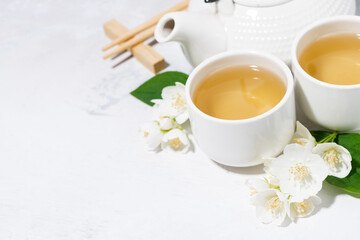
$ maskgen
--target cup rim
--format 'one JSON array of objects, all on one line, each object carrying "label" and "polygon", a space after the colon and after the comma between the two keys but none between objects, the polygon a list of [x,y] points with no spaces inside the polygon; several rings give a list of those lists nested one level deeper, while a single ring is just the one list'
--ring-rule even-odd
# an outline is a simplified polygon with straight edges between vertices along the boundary
[{"label": "cup rim", "polygon": [[[265,118],[270,115],[271,115],[284,105],[288,101],[294,90],[294,81],[293,76],[288,66],[281,60],[272,54],[260,51],[252,50],[240,50],[238,51],[234,51],[224,52],[211,57],[205,60],[196,67],[190,74],[185,86],[185,97],[189,108],[208,120],[220,123],[229,124],[241,124],[253,122],[258,121]],[[203,69],[208,65],[212,63],[229,57],[236,56],[236,55],[245,56],[245,57],[250,55],[253,56],[264,58],[273,62],[281,68],[284,73],[285,77],[287,81],[287,86],[285,94],[280,101],[272,108],[264,113],[261,114],[254,117],[243,119],[234,120],[222,119],[211,116],[203,112],[194,104],[192,99],[190,95],[190,87],[192,83],[195,76]]]},{"label": "cup rim", "polygon": [[297,69],[301,74],[306,76],[312,82],[318,85],[329,88],[334,89],[355,89],[360,88],[360,84],[348,85],[340,85],[328,83],[324,82],[313,77],[304,70],[300,65],[297,56],[297,51],[298,45],[301,40],[307,33],[315,28],[329,24],[335,23],[343,21],[349,21],[353,22],[355,21],[360,23],[360,16],[348,15],[343,15],[337,16],[330,17],[316,21],[303,29],[298,33],[293,42],[291,50],[291,63],[292,67]]}]

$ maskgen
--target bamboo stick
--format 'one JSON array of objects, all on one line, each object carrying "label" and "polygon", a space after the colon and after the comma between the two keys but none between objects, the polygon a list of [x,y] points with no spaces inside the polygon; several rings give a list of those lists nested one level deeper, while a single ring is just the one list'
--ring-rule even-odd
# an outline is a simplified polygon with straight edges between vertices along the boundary
[{"label": "bamboo stick", "polygon": [[152,26],[156,24],[160,19],[162,17],[166,14],[170,12],[178,11],[186,9],[189,3],[189,0],[183,0],[183,1],[168,9],[145,22],[133,29],[128,32],[122,36],[119,37],[112,42],[105,46],[102,50],[105,51],[115,46],[116,45],[121,43],[125,41],[139,33]]},{"label": "bamboo stick", "polygon": [[[148,69],[155,74],[166,68],[166,63],[163,57],[158,53],[154,49],[148,45],[143,43],[135,44],[131,49],[128,49],[138,61],[144,65]],[[115,40],[115,39],[129,31],[126,27],[121,24],[116,20],[112,19],[104,24],[104,32],[111,40]]]},{"label": "bamboo stick", "polygon": [[155,29],[156,26],[154,26],[144,31],[137,35],[133,38],[128,41],[123,43],[119,45],[120,46],[111,52],[103,56],[103,59],[106,59],[116,54],[119,54],[130,48],[135,45],[153,36]]}]

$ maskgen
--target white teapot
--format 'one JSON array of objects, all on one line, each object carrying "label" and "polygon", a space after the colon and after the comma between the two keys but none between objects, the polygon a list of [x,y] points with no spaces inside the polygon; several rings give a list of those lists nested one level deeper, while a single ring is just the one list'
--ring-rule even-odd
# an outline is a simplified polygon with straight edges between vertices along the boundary
[{"label": "white teapot", "polygon": [[207,58],[221,52],[231,50],[248,49],[259,50],[269,52],[277,56],[283,60],[288,64],[290,63],[290,50],[292,42],[297,32],[307,25],[318,19],[336,15],[340,15],[355,14],[355,0],[217,0],[191,0],[187,11],[169,13],[160,20],[155,30],[155,37],[158,42],[177,41],[181,43],[185,54],[190,63],[195,66]]}]

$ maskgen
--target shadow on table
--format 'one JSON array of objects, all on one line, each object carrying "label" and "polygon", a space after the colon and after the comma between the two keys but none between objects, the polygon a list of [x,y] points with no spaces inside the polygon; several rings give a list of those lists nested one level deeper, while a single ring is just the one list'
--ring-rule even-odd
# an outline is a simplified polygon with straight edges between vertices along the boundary
[{"label": "shadow on table", "polygon": [[[113,65],[112,68],[116,68],[117,67],[123,63],[129,60],[133,57],[132,53],[125,51],[125,52],[117,54],[112,57],[111,56],[111,60],[118,60],[118,62]],[[153,46],[158,43],[155,39],[150,39],[150,41],[148,41],[145,43],[152,47]],[[168,65],[170,64],[166,63],[166,67],[170,66]]]},{"label": "shadow on table", "polygon": [[119,62],[118,62],[112,66],[112,68],[116,68],[117,67],[123,63],[131,59],[132,58],[132,54],[125,54],[127,55],[123,54],[125,55],[119,54],[115,55],[112,59],[111,57],[111,60],[114,60],[120,57],[121,55],[122,57]]},{"label": "shadow on table", "polygon": [[311,215],[315,214],[320,211],[321,211],[322,208],[329,208],[335,201],[338,195],[345,195],[343,194],[349,195],[352,197],[360,199],[360,194],[355,194],[349,193],[337,187],[333,186],[325,181],[324,181],[322,190],[318,193],[318,195],[321,199],[322,201],[319,208],[318,206]]},{"label": "shadow on table", "polygon": [[[316,207],[315,208],[313,212],[308,216],[304,217],[306,218],[310,217],[316,214],[322,210],[324,208],[329,208],[335,201],[338,195],[346,194],[356,198],[360,198],[360,194],[351,194],[341,189],[331,185],[328,183],[324,181],[323,187],[322,189],[318,194],[322,201],[320,205]],[[291,221],[288,217],[287,217],[283,224],[280,225],[280,227],[286,227],[290,225],[292,221],[296,223],[300,220],[301,221],[298,217]]]},{"label": "shadow on table", "polygon": [[232,167],[226,166],[222,164],[218,163],[214,161],[212,162],[216,164],[216,165],[225,170],[231,172],[238,174],[249,175],[254,175],[261,174],[265,173],[263,169],[264,168],[263,164],[257,165],[258,166],[248,167]]}]

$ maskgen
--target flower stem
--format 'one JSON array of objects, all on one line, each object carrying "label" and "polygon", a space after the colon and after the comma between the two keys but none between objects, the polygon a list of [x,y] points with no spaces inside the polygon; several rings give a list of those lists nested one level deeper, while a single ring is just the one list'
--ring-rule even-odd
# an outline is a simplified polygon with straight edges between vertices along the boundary
[{"label": "flower stem", "polygon": [[331,134],[326,137],[320,141],[318,142],[321,143],[334,142],[334,141],[338,134],[339,133],[335,132]]}]

